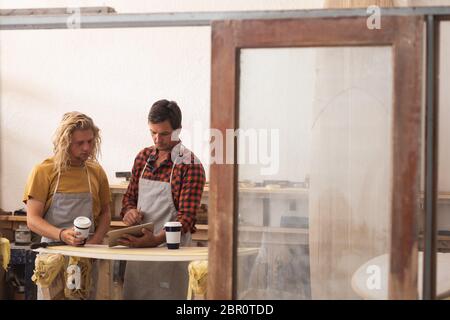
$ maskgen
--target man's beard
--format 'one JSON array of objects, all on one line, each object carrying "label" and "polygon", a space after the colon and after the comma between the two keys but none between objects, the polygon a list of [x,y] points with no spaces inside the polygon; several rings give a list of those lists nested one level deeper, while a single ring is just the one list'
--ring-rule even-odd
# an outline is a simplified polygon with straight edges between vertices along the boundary
[{"label": "man's beard", "polygon": [[74,160],[77,162],[81,162],[79,163],[83,164],[89,159],[89,155],[85,156],[81,156],[81,155],[78,157],[74,157]]},{"label": "man's beard", "polygon": [[160,151],[170,151],[172,147],[170,144],[165,144],[163,145],[156,145],[156,148]]}]

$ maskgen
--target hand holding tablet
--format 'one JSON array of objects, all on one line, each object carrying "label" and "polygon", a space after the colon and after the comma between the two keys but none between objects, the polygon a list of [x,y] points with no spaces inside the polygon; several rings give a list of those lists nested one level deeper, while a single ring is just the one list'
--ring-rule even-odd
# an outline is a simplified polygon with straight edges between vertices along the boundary
[{"label": "hand holding tablet", "polygon": [[125,234],[129,234],[134,236],[139,237],[143,235],[142,231],[142,227],[148,230],[153,232],[154,226],[153,222],[149,222],[149,223],[142,224],[110,231],[106,234],[108,238],[108,246],[111,247],[119,245],[118,240]]}]

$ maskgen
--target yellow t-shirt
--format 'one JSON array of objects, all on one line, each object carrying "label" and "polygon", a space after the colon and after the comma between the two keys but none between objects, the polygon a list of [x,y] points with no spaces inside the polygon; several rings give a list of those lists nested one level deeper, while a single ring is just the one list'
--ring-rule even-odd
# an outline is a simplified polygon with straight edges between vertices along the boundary
[{"label": "yellow t-shirt", "polygon": [[[23,197],[24,204],[30,197],[45,203],[44,212],[47,212],[51,204],[57,181],[58,175],[54,167],[54,162],[53,158],[49,158],[34,167],[28,178]],[[93,212],[95,225],[99,225],[97,219],[101,212],[101,207],[111,202],[111,194],[107,177],[103,169],[98,163],[91,161],[87,161],[86,166],[88,171],[92,190],[93,202]],[[68,170],[61,173],[57,193],[80,193],[89,192],[89,184],[86,169],[83,165],[83,167],[69,167]]]}]

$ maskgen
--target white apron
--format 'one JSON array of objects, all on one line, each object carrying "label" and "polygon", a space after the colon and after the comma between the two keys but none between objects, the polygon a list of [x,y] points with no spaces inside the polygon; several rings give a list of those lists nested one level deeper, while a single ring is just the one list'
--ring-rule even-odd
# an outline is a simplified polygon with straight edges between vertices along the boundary
[{"label": "white apron", "polygon": [[[187,267],[189,262],[146,262],[128,261],[126,265],[123,293],[123,298],[127,300],[138,299],[144,300],[157,299],[163,300],[182,299],[186,299],[188,288],[188,272]],[[143,179],[143,174],[147,166],[148,160],[139,178],[138,207],[144,215],[143,223],[150,222],[154,222],[154,233],[157,234],[162,230],[165,223],[171,221],[175,221],[177,213],[172,197],[171,186],[172,177],[174,168],[181,156],[175,159],[171,172],[169,183],[165,182]],[[181,246],[189,246],[191,243],[191,232],[181,235]],[[165,243],[160,246],[167,246]]]}]

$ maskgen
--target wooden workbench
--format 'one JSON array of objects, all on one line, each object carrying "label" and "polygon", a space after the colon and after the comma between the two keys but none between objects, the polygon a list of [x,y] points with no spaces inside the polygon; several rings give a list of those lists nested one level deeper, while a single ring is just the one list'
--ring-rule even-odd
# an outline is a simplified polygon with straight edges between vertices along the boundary
[{"label": "wooden workbench", "polygon": [[[67,256],[73,256],[99,259],[99,269],[97,283],[96,299],[121,299],[121,284],[118,289],[112,282],[113,266],[113,260],[140,261],[195,261],[208,259],[208,247],[181,247],[176,250],[170,250],[166,247],[148,248],[129,248],[121,246],[110,248],[106,245],[86,245],[83,247],[76,247],[65,245],[37,249],[33,250],[40,253],[53,254],[61,254]],[[257,255],[259,248],[238,248],[238,255],[242,256],[253,255]],[[120,293],[114,292],[118,290]]]},{"label": "wooden workbench", "polygon": [[[58,246],[36,249],[35,251],[40,253],[59,254],[67,256],[71,256],[109,260],[143,261],[186,261],[207,260],[208,256],[208,247],[181,247],[175,250],[171,250],[164,246],[163,247],[147,248],[132,248],[121,246],[113,247],[111,248],[106,245],[86,245],[82,247],[77,247],[64,245],[62,246]],[[238,248],[238,255],[249,255],[258,253],[259,248]]]}]

